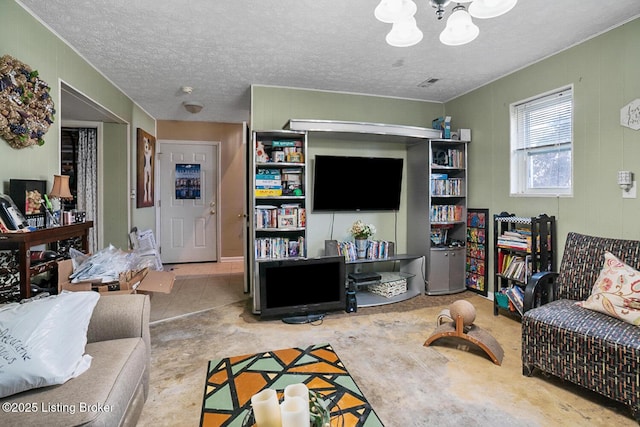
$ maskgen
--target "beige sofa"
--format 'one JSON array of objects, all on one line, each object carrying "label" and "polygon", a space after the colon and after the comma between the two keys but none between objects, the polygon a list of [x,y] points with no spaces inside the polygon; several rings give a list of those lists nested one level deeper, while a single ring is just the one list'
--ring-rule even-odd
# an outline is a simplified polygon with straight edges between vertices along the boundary
[{"label": "beige sofa", "polygon": [[135,426],[147,397],[149,388],[150,350],[149,320],[150,304],[148,295],[102,295],[95,308],[89,325],[86,353],[94,357],[89,370],[61,385],[35,389],[4,398],[0,402],[3,406],[0,418],[0,425],[8,426]]}]

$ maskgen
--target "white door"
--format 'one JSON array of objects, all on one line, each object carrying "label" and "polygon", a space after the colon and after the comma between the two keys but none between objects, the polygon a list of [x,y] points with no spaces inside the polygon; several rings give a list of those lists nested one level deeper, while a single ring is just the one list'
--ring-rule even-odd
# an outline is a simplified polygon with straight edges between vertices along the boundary
[{"label": "white door", "polygon": [[160,145],[159,157],[160,205],[160,255],[163,263],[175,263],[217,261],[218,197],[218,144],[210,142],[195,142],[159,141]]}]

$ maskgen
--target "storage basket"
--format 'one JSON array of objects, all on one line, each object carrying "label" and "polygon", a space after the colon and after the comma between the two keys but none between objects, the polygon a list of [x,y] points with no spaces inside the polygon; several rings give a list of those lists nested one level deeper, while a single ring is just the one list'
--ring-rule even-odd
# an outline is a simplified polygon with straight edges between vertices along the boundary
[{"label": "storage basket", "polygon": [[509,300],[507,295],[501,292],[495,292],[495,296],[496,300],[498,306],[505,309],[509,309]]},{"label": "storage basket", "polygon": [[397,273],[381,272],[380,275],[382,276],[379,283],[368,285],[368,291],[375,294],[389,298],[399,295],[407,291],[407,281],[405,277]]}]

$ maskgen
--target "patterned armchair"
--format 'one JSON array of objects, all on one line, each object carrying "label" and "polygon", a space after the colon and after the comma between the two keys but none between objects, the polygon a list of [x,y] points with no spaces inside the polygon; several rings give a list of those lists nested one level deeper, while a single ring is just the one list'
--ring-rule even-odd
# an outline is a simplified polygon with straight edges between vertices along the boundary
[{"label": "patterned armchair", "polygon": [[527,311],[522,318],[522,353],[523,375],[530,376],[536,368],[601,394],[629,406],[636,421],[640,424],[640,327],[601,313],[575,305],[575,301],[585,301],[589,296],[603,266],[605,251],[609,251],[629,265],[640,271],[640,241],[595,237],[569,232],[559,273],[543,272],[535,274],[530,282],[532,288],[550,289],[552,302]]}]

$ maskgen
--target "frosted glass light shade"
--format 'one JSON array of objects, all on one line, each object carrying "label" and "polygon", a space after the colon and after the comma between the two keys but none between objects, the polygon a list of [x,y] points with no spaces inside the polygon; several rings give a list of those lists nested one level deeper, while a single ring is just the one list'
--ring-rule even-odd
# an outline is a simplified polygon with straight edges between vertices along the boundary
[{"label": "frosted glass light shade", "polygon": [[512,9],[516,4],[518,0],[474,0],[469,7],[469,12],[474,18],[486,19],[496,17],[506,13]]},{"label": "frosted glass light shade", "polygon": [[407,47],[412,46],[420,42],[423,37],[422,31],[418,29],[415,18],[412,15],[397,22],[393,23],[392,30],[386,35],[386,40],[389,45],[396,47]]},{"label": "frosted glass light shade", "polygon": [[380,21],[386,23],[395,23],[405,18],[414,16],[417,10],[417,5],[411,0],[381,0],[380,2],[374,11],[374,16]]},{"label": "frosted glass light shade", "polygon": [[447,21],[447,25],[440,35],[440,41],[444,44],[454,46],[466,44],[474,40],[479,34],[479,28],[473,23],[470,15],[462,6],[460,9],[454,10]]}]

